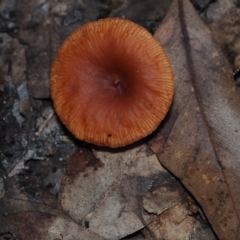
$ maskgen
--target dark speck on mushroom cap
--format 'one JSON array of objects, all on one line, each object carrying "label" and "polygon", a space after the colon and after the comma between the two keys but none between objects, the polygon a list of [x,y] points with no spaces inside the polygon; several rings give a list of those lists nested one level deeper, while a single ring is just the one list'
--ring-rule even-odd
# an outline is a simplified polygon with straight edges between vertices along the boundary
[{"label": "dark speck on mushroom cap", "polygon": [[86,24],[69,36],[60,49],[51,69],[51,88],[52,96],[56,110],[61,120],[72,133],[79,139],[102,146],[117,147],[128,145],[146,136],[155,130],[166,114],[171,104],[174,88],[173,72],[167,57],[163,49],[156,39],[146,30],[140,26],[130,21],[118,18],[110,18]]}]

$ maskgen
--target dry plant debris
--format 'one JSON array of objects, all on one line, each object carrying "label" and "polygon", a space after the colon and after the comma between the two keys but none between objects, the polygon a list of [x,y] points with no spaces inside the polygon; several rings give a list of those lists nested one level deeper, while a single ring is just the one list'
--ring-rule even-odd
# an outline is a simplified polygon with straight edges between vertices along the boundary
[{"label": "dry plant debris", "polygon": [[[0,159],[0,239],[118,239],[135,237],[165,239],[239,239],[240,190],[239,185],[240,131],[240,97],[232,77],[234,71],[238,69],[239,46],[238,42],[239,28],[239,10],[233,0],[228,0],[209,2],[200,16],[207,22],[202,21],[188,0],[173,0],[164,20],[157,29],[169,5],[169,1],[145,0],[140,2],[135,0],[89,1],[81,0],[57,1],[39,0],[35,1],[17,0],[2,0],[0,4],[0,50],[1,54],[0,65]],[[62,125],[54,113],[49,90],[49,72],[52,61],[60,45],[67,36],[84,23],[106,17],[124,17],[146,26],[163,45],[174,69],[176,87],[173,105],[165,120],[151,136],[127,147],[114,150],[104,149],[76,140]],[[219,44],[215,43],[214,36]]]},{"label": "dry plant debris", "polygon": [[[239,146],[240,138],[239,128],[240,124],[240,97],[232,77],[232,68],[222,52],[215,43],[209,30],[200,19],[188,1],[174,1],[162,24],[155,34],[165,48],[173,65],[176,76],[176,88],[174,102],[168,120],[159,132],[155,142],[158,143],[158,139],[164,138],[164,150],[156,152],[161,163],[177,176],[196,198],[202,207],[207,217],[220,239],[239,239],[240,212],[239,163],[240,150]],[[167,132],[167,136],[161,135]]]}]

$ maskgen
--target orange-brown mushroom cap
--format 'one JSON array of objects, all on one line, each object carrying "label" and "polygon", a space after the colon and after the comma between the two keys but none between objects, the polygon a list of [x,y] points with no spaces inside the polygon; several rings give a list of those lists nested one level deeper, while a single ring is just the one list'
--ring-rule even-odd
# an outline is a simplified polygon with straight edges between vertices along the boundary
[{"label": "orange-brown mushroom cap", "polygon": [[89,23],[84,25],[69,36],[60,49],[51,69],[51,90],[55,108],[61,120],[72,133],[79,139],[102,146],[117,147],[128,145],[146,136],[154,131],[165,116],[171,104],[174,90],[174,81],[173,72],[168,59],[163,49],[157,40],[144,28],[128,20],[117,18],[110,18]]}]

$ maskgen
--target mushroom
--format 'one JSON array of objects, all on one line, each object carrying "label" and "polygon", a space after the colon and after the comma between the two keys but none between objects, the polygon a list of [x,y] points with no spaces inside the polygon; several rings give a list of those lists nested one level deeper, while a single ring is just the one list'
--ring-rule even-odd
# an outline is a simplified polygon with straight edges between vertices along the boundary
[{"label": "mushroom", "polygon": [[76,138],[101,146],[118,147],[130,144],[152,133],[163,119],[168,111],[172,101],[174,89],[174,76],[171,66],[162,46],[146,29],[128,20],[117,18],[108,18],[85,24],[70,35],[62,45],[52,66],[50,83],[52,97],[56,111],[63,123]]}]

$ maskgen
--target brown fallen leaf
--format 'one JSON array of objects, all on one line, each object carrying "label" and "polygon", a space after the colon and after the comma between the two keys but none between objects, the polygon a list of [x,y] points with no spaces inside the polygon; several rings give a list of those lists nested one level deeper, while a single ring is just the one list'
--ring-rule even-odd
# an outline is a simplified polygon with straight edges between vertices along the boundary
[{"label": "brown fallen leaf", "polygon": [[[177,239],[206,240],[204,239],[211,240],[216,240],[217,238],[211,230],[206,225],[206,223],[199,218],[196,218],[195,215],[197,213],[198,209],[193,200],[189,196],[184,199],[179,203],[163,212],[157,219],[149,224],[149,226],[155,234],[157,239],[161,239],[168,240]],[[149,239],[149,233],[143,228],[143,233],[146,238]]]},{"label": "brown fallen leaf", "polygon": [[149,213],[161,213],[166,209],[173,206],[176,202],[176,200],[187,195],[184,189],[176,178],[172,177],[168,172],[162,171],[157,174],[147,177],[138,176],[134,175],[123,175],[121,182],[121,188],[124,195],[128,203],[133,211],[138,217],[144,226],[145,226],[152,238],[156,238],[154,233],[145,221],[143,217],[144,208]]},{"label": "brown fallen leaf", "polygon": [[39,240],[58,239],[83,239],[104,240],[104,238],[93,232],[92,232],[85,228],[80,226],[67,216],[61,212],[57,210],[51,208],[45,205],[19,199],[9,198],[5,198],[0,200],[0,220],[1,226],[0,231],[0,235],[9,232],[13,233],[18,239],[30,240],[33,239]]},{"label": "brown fallen leaf", "polygon": [[155,219],[158,214],[176,204],[187,195],[181,184],[166,171],[161,165],[154,154],[149,149],[145,144],[128,149],[108,151],[100,150],[94,152],[94,156],[91,151],[84,149],[79,149],[68,162],[68,167],[62,182],[61,190],[58,197],[59,204],[59,208],[78,223],[83,224],[92,231],[108,239],[120,239],[139,230]]},{"label": "brown fallen leaf", "polygon": [[240,141],[240,97],[237,92],[232,76],[232,69],[223,54],[213,40],[210,31],[201,20],[189,1],[185,0],[173,1],[165,19],[155,34],[156,38],[163,44],[172,64],[175,73],[176,87],[173,105],[166,122],[161,126],[155,139],[150,143],[152,148],[157,154],[159,161],[178,177],[199,202],[212,226],[220,239],[240,239],[240,220],[239,216],[240,210],[240,149],[239,145]]}]

